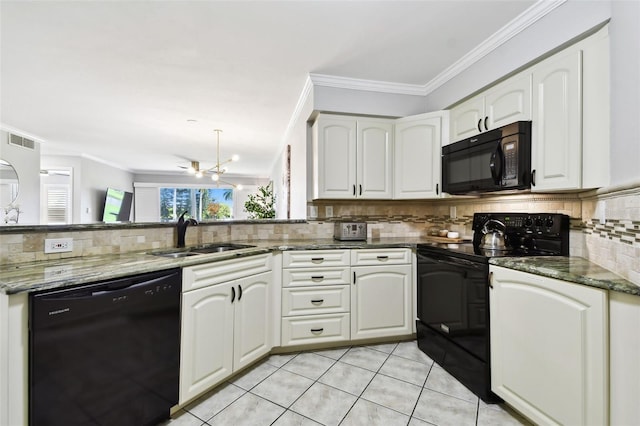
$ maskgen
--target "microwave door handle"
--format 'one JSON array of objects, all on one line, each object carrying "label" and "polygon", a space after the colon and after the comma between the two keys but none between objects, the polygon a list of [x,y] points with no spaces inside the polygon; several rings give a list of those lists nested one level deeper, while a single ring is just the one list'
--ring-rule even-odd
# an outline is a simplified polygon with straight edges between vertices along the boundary
[{"label": "microwave door handle", "polygon": [[501,145],[499,142],[496,149],[491,156],[489,167],[490,165],[491,175],[495,184],[500,186],[502,177],[503,161],[503,155]]}]

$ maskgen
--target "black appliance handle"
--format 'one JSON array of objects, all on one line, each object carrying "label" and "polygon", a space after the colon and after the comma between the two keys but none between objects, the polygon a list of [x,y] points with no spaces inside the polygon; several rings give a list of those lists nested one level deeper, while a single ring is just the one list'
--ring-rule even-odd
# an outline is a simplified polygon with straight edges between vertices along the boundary
[{"label": "black appliance handle", "polygon": [[491,175],[493,180],[495,184],[499,186],[501,183],[503,171],[503,155],[501,143],[499,143],[496,148],[491,157],[489,165],[491,171]]}]

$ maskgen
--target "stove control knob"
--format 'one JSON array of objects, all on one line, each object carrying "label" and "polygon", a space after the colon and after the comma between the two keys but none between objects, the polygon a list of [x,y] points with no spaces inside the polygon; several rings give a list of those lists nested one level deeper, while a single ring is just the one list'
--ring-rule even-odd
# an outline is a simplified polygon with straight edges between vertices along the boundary
[{"label": "stove control knob", "polygon": [[532,226],[533,225],[533,221],[530,217],[526,217],[528,218],[524,219],[524,226],[528,228]]},{"label": "stove control knob", "polygon": [[541,227],[543,225],[543,221],[541,217],[537,217],[535,220],[535,226],[537,227]]},{"label": "stove control knob", "polygon": [[553,226],[554,222],[552,217],[550,215],[545,221],[545,225],[547,228],[551,228]]}]

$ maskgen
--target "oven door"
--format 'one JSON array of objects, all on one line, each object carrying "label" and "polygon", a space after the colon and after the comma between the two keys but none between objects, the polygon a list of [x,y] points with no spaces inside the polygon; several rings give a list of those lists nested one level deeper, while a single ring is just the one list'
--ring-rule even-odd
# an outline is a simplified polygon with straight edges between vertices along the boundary
[{"label": "oven door", "polygon": [[484,262],[474,262],[445,254],[425,253],[418,250],[418,280],[417,285],[418,309],[418,320],[424,325],[483,361],[488,361],[488,328],[489,320],[488,297],[488,264]]}]

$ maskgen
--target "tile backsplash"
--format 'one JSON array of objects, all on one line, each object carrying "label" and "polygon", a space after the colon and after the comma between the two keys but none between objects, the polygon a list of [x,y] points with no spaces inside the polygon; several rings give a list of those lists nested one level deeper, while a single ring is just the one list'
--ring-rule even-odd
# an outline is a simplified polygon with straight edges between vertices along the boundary
[{"label": "tile backsplash", "polygon": [[[472,216],[476,212],[546,212],[567,214],[571,219],[571,255],[584,257],[640,285],[640,184],[620,189],[577,194],[526,194],[491,196],[471,198],[450,198],[428,201],[381,201],[345,200],[317,201],[309,204],[318,207],[318,212],[326,212],[325,206],[332,206],[333,216],[312,218],[306,223],[299,222],[202,224],[187,230],[186,245],[204,244],[211,242],[246,241],[265,239],[276,240],[302,240],[331,239],[333,234],[333,222],[339,220],[368,222],[368,238],[419,237],[426,236],[431,227],[445,228],[470,237]],[[41,260],[170,248],[175,246],[175,226],[160,225],[156,227],[115,228],[110,230],[75,230],[63,232],[0,233],[0,260],[4,265]],[[72,237],[74,241],[74,252],[58,254],[44,254],[44,238],[58,238]]]}]

